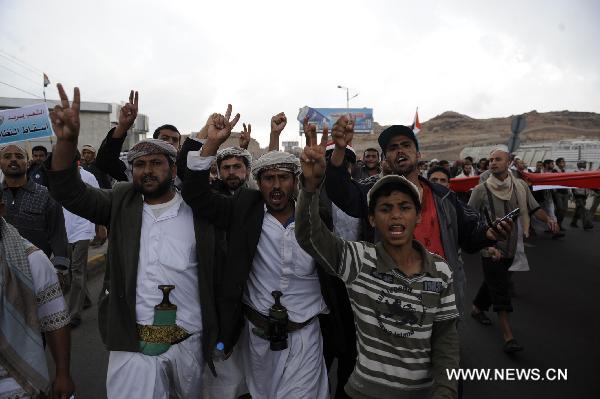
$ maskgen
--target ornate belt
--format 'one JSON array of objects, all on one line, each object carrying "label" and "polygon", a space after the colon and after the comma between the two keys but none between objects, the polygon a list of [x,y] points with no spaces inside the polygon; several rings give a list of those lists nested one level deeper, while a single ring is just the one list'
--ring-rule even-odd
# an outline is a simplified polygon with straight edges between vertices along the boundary
[{"label": "ornate belt", "polygon": [[175,325],[168,325],[164,326],[156,325],[143,325],[137,324],[138,340],[148,343],[155,343],[172,345],[183,341],[191,335],[186,330],[179,326]]}]

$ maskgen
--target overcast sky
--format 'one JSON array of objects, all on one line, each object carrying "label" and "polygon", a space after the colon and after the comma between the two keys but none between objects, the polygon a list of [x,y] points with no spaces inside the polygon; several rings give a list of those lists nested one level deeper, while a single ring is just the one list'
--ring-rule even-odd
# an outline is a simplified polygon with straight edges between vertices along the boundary
[{"label": "overcast sky", "polygon": [[[450,109],[476,118],[501,117],[533,110],[541,111],[563,110],[600,112],[600,1],[346,1],[128,1],[122,0],[78,1],[74,0],[32,1],[0,0],[0,81],[41,96],[41,70],[47,73],[54,86],[46,92],[49,98],[57,98],[55,83],[61,81],[71,91],[78,84],[84,101],[119,102],[127,99],[130,87],[140,91],[140,112],[149,115],[151,131],[160,124],[173,123],[184,133],[201,128],[210,112],[223,112],[228,102],[242,115],[242,121],[253,123],[253,135],[264,147],[267,143],[270,116],[284,110],[289,120],[282,140],[297,139],[298,125],[295,121],[300,106],[345,107],[345,92],[335,86],[344,85],[359,93],[350,106],[374,108],[374,119],[381,124],[411,123],[417,106],[422,122]],[[0,97],[32,97],[25,93],[0,84]]]}]

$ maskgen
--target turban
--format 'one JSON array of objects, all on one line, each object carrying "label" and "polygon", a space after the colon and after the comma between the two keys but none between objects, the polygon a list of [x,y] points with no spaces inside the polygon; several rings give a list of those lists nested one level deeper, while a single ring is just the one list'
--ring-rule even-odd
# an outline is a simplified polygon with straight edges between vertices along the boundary
[{"label": "turban", "polygon": [[278,151],[270,151],[260,157],[252,166],[252,173],[255,179],[264,171],[274,169],[289,172],[297,176],[301,172],[300,162],[298,158],[292,154]]},{"label": "turban", "polygon": [[492,153],[496,151],[500,151],[504,152],[508,154],[509,152],[509,150],[507,146],[505,145],[495,145],[490,151],[489,155],[491,156]]},{"label": "turban", "polygon": [[136,159],[142,156],[154,154],[163,154],[169,158],[173,162],[175,162],[177,154],[177,150],[170,144],[162,140],[156,139],[145,139],[135,144],[130,150],[127,155],[127,159],[128,163],[132,163]]},{"label": "turban", "polygon": [[96,147],[94,147],[90,145],[83,145],[82,147],[82,151],[85,150],[91,151],[91,152],[95,153],[97,152],[95,148]]},{"label": "turban", "polygon": [[216,158],[217,165],[220,166],[221,162],[226,158],[235,157],[239,157],[244,158],[246,166],[249,167],[252,165],[252,155],[246,150],[239,147],[230,147],[219,150],[217,153]]},{"label": "turban", "polygon": [[16,143],[9,143],[0,147],[0,153],[5,152],[3,151],[9,147],[9,146],[13,146],[17,148],[17,150],[21,152],[28,158],[28,156],[27,152],[20,144],[15,142]]}]

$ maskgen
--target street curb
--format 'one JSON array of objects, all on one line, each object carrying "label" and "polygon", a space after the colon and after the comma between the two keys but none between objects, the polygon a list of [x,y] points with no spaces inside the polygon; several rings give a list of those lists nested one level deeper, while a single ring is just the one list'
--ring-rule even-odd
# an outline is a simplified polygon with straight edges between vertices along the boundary
[{"label": "street curb", "polygon": [[88,271],[88,278],[90,279],[100,274],[103,274],[105,270],[106,256],[105,254],[98,254],[88,258],[88,263],[87,267]]}]

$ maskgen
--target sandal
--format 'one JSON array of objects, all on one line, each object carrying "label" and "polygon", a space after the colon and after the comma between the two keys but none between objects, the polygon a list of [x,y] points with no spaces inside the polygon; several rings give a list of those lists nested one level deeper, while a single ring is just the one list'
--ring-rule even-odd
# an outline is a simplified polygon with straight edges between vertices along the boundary
[{"label": "sandal", "polygon": [[490,318],[482,311],[478,312],[472,311],[471,314],[472,317],[481,324],[487,326],[491,325],[492,323]]},{"label": "sandal", "polygon": [[510,339],[504,343],[504,345],[503,349],[505,353],[512,353],[524,350],[523,346],[522,346],[514,339]]}]

